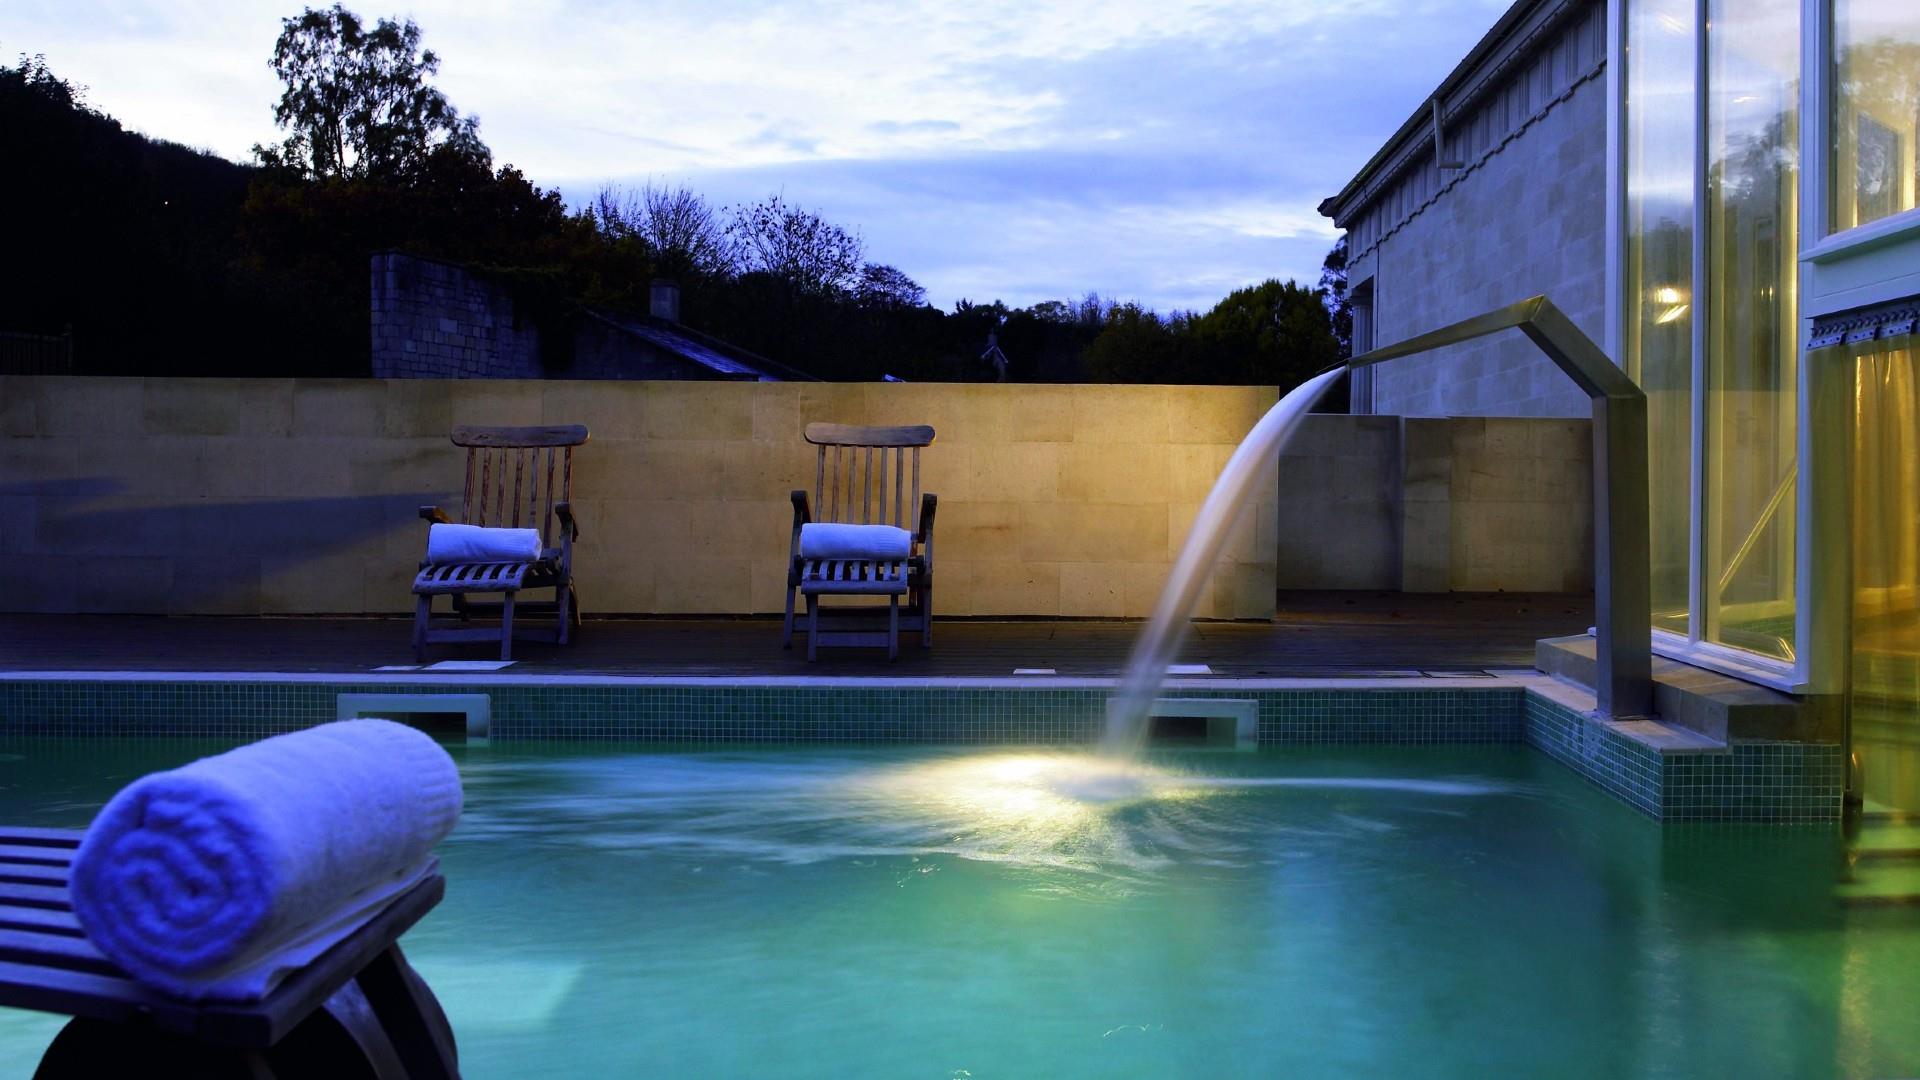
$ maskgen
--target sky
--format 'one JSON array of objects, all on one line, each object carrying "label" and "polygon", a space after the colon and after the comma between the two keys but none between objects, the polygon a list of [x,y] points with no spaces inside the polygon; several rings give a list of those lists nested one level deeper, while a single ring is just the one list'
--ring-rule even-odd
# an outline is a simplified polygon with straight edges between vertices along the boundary
[{"label": "sky", "polygon": [[[923,285],[932,303],[1077,299],[1091,292],[1164,310],[1204,310],[1232,289],[1276,276],[1312,283],[1337,233],[1315,206],[1342,187],[1496,19],[1509,0],[1062,0],[1052,3],[938,0],[770,3],[735,0],[419,0],[404,7],[357,0],[348,6],[364,17],[411,16],[443,63],[435,82],[463,114],[476,115],[493,156],[580,206],[604,185],[687,184],[721,207],[777,193],[861,234],[869,260],[897,266]],[[244,161],[254,143],[277,141],[270,110],[280,88],[266,61],[293,3],[194,0],[7,0],[0,10],[0,56],[43,53],[57,75],[87,87],[87,100],[132,128]]]}]

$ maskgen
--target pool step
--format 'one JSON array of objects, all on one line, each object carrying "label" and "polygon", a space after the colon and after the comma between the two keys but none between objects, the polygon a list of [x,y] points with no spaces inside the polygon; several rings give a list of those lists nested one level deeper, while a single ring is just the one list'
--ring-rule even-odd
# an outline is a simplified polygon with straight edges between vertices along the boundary
[{"label": "pool step", "polygon": [[1920,856],[1920,823],[1883,823],[1870,821],[1864,822],[1859,835],[1855,839],[1852,849],[1857,859]]},{"label": "pool step", "polygon": [[1873,814],[1863,819],[1861,830],[1850,845],[1851,879],[1837,887],[1836,894],[1843,904],[1850,906],[1920,905],[1920,824],[1909,815]]},{"label": "pool step", "polygon": [[1850,906],[1920,905],[1920,861],[1912,865],[1877,867],[1871,873],[1862,875],[1858,880],[1844,883],[1837,887],[1836,894],[1843,904]]}]

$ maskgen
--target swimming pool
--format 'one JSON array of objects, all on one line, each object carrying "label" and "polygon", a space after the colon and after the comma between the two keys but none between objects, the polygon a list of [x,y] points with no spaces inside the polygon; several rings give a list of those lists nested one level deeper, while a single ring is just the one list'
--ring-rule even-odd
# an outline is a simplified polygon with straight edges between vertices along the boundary
[{"label": "swimming pool", "polygon": [[[404,942],[451,1016],[468,1077],[635,1075],[927,1076],[1534,1075],[1889,1075],[1920,1069],[1920,910],[1843,908],[1834,898],[1845,855],[1837,828],[1659,825],[1526,746],[1326,747],[1152,755],[1143,769],[1086,768],[1084,755],[1056,749],[598,746],[503,743],[459,749],[469,810],[442,850],[449,896]],[[78,827],[127,779],[221,748],[203,741],[14,739],[0,765],[0,820]],[[0,1075],[26,1077],[58,1019],[0,1011]]]}]

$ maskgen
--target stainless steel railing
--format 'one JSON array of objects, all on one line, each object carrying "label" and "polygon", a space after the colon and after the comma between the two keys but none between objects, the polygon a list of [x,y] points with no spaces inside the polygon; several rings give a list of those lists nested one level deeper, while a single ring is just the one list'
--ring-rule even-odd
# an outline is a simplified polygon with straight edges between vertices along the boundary
[{"label": "stainless steel railing", "polygon": [[1593,439],[1597,676],[1595,690],[1599,712],[1613,719],[1644,717],[1652,713],[1647,404],[1643,392],[1595,343],[1542,295],[1353,357],[1346,366],[1355,368],[1427,352],[1516,328],[1588,394],[1592,403]]}]

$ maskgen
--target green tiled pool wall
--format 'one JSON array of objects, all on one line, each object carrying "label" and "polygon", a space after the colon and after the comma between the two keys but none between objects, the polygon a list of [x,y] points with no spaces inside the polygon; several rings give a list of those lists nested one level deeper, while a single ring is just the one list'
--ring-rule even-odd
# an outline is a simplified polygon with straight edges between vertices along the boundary
[{"label": "green tiled pool wall", "polygon": [[[1095,740],[1104,722],[1107,691],[1081,688],[957,688],[946,686],[525,685],[480,682],[453,684],[0,680],[0,735],[252,739],[332,721],[338,695],[348,693],[488,694],[493,738],[505,740],[611,740],[732,743],[827,742],[985,744],[1084,744]],[[1510,685],[1481,688],[1391,689],[1170,690],[1168,698],[1257,701],[1260,744],[1371,744],[1526,743],[1555,758],[1630,805],[1661,821],[1837,821],[1841,805],[1842,758],[1839,746],[1789,743],[1736,743],[1725,752],[1664,754],[1541,696]]]},{"label": "green tiled pool wall", "polygon": [[1782,742],[1734,742],[1723,751],[1663,753],[1540,695],[1528,694],[1525,706],[1525,742],[1553,757],[1628,804],[1662,821],[1804,823],[1839,821],[1842,811],[1844,764],[1840,745]]},{"label": "green tiled pool wall", "polygon": [[1670,755],[1663,764],[1664,820],[1724,822],[1831,822],[1841,820],[1845,778],[1844,754],[1840,745],[1781,742],[1734,742],[1726,754]]},{"label": "green tiled pool wall", "polygon": [[[392,684],[0,680],[0,733],[70,736],[257,738],[333,720],[339,694],[484,694],[490,698],[491,736],[498,739],[765,742],[1085,743],[1096,739],[1104,723],[1108,693],[1101,689],[959,688],[936,686],[800,686],[652,685],[633,686],[472,684],[416,686]],[[1257,701],[1261,744],[1455,743],[1520,742],[1522,690],[1511,687],[1406,690],[1169,691],[1166,698]]]}]

